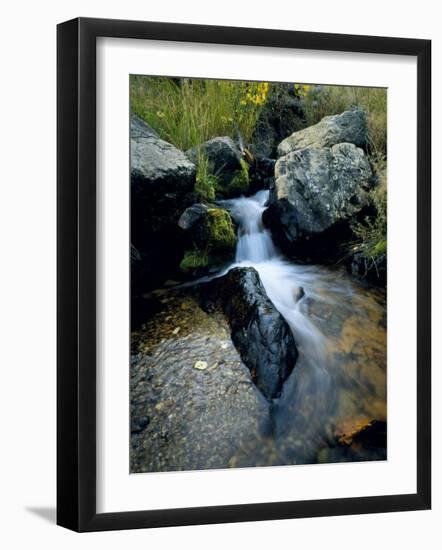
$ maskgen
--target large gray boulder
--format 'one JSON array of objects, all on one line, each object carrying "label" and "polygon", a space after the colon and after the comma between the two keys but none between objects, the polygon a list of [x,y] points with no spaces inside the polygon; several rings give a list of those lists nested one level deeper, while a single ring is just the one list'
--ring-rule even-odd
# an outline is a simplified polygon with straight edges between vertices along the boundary
[{"label": "large gray boulder", "polygon": [[[181,254],[177,222],[184,208],[192,203],[196,168],[186,155],[171,144],[159,138],[147,124],[138,117],[131,116],[131,239],[143,259],[143,265],[148,269],[143,277],[151,283],[156,283],[156,279],[168,274],[179,262]],[[174,246],[165,246],[172,242]]]},{"label": "large gray boulder", "polygon": [[214,280],[210,283],[201,287],[206,302],[215,302],[224,311],[231,329],[231,338],[244,363],[249,369],[256,385],[267,399],[279,398],[284,383],[294,368],[298,353],[292,332],[286,321],[276,308],[268,297],[260,279],[258,272],[252,267],[241,268],[237,267],[231,270],[225,275]]},{"label": "large gray boulder", "polygon": [[351,111],[346,111],[341,114],[325,117],[317,124],[296,132],[285,139],[278,145],[278,156],[284,156],[291,152],[308,147],[330,147],[336,144],[344,142],[351,143],[359,147],[365,147],[367,138],[367,120],[365,112],[359,108]]},{"label": "large gray boulder", "polygon": [[145,121],[140,117],[132,113],[130,119],[130,138],[136,139],[142,137],[159,137],[156,131],[147,125]]},{"label": "large gray boulder", "polygon": [[271,229],[278,243],[296,255],[296,248],[300,249],[301,242],[329,233],[334,228],[344,226],[369,203],[368,191],[372,184],[372,172],[364,151],[351,143],[341,143],[331,147],[319,148],[311,147],[292,152],[278,160],[275,167],[275,185],[270,195],[269,207],[264,214],[264,221]]},{"label": "large gray boulder", "polygon": [[198,165],[202,154],[208,160],[211,173],[217,177],[217,195],[223,198],[229,198],[240,195],[248,190],[248,181],[247,174],[244,173],[244,164],[240,150],[233,140],[227,136],[213,138],[186,152],[187,156],[194,164]]}]

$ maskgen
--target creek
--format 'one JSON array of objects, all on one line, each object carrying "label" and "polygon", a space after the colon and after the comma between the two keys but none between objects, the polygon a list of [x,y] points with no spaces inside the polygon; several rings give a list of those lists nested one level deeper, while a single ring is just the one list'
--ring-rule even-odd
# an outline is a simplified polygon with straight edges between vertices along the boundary
[{"label": "creek", "polygon": [[[272,402],[272,436],[267,444],[272,446],[282,462],[297,463],[340,461],[345,459],[347,447],[334,445],[337,437],[345,438],[372,420],[386,421],[386,318],[385,295],[379,291],[364,287],[350,278],[343,269],[298,264],[285,258],[275,247],[269,230],[263,225],[262,214],[266,207],[269,192],[264,190],[252,196],[222,201],[222,206],[229,210],[238,227],[238,239],[235,261],[223,274],[234,267],[254,267],[259,274],[267,295],[286,320],[293,332],[299,353],[295,368],[285,383],[281,396]],[[382,458],[376,449],[364,449],[361,458],[371,459]]]}]

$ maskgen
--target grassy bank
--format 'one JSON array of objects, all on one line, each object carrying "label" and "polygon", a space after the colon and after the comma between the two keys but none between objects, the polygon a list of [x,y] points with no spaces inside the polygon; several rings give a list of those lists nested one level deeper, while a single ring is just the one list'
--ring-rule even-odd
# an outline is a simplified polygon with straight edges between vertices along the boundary
[{"label": "grassy bank", "polygon": [[161,77],[131,76],[130,85],[131,110],[140,116],[166,140],[182,150],[186,150],[216,136],[229,136],[236,139],[238,130],[245,140],[249,141],[253,134],[260,111],[266,100],[269,89],[268,83],[258,83],[237,81],[203,80],[183,78],[177,79]]}]

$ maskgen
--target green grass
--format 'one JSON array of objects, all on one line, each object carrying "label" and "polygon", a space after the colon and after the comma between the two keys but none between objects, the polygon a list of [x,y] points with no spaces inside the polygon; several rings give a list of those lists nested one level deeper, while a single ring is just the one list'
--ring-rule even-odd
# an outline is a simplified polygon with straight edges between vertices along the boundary
[{"label": "green grass", "polygon": [[[140,116],[166,140],[182,150],[186,150],[214,137],[226,135],[236,139],[238,130],[246,142],[252,137],[261,108],[265,101],[268,88],[268,83],[255,83],[236,81],[187,79],[178,79],[133,75],[130,80],[130,99],[132,112]],[[262,88],[266,84],[267,88]]]},{"label": "green grass", "polygon": [[213,173],[208,158],[203,152],[199,151],[198,158],[195,185],[194,189],[196,200],[205,203],[210,203],[214,202],[216,196],[217,178]]}]

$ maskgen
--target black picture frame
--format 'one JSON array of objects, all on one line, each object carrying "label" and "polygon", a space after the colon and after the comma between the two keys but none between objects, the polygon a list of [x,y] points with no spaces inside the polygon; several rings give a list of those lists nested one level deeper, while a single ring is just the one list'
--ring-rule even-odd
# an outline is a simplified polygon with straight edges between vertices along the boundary
[{"label": "black picture frame", "polygon": [[[430,338],[431,216],[431,40],[348,35],[165,23],[79,18],[57,25],[58,58],[57,63],[57,142],[58,215],[57,314],[58,318],[57,361],[57,524],[79,532],[308,517],[430,509],[431,503],[431,343]],[[417,58],[417,393],[417,490],[415,494],[235,505],[109,513],[96,513],[96,238],[96,37],[108,37],[270,47],[412,56]]]}]

